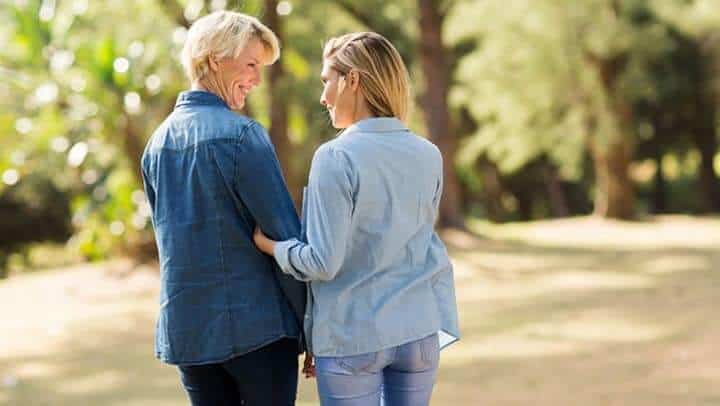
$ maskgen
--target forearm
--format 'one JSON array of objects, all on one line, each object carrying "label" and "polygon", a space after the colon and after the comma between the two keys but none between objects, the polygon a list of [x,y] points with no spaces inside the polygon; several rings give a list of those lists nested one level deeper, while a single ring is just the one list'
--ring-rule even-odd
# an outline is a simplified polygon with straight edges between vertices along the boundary
[{"label": "forearm", "polygon": [[273,253],[282,271],[301,281],[310,281],[315,280],[326,281],[333,280],[339,271],[345,255],[345,250],[349,236],[350,222],[352,214],[352,185],[350,181],[353,175],[346,157],[330,149],[321,147],[316,153],[312,164],[306,196],[306,218],[304,219],[307,231],[303,241],[296,239],[285,239],[273,246]]},{"label": "forearm", "polygon": [[275,243],[273,249],[273,253],[278,264],[283,272],[292,276],[296,279],[302,281],[327,281],[331,280],[336,276],[340,266],[336,258],[310,245],[294,239]]}]

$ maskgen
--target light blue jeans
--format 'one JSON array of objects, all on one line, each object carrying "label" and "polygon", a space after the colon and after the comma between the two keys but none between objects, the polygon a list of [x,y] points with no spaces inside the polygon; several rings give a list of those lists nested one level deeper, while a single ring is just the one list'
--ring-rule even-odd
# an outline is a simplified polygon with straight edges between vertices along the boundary
[{"label": "light blue jeans", "polygon": [[425,338],[378,352],[344,357],[315,357],[318,390],[322,406],[425,406],[429,403],[437,372],[439,360],[439,346],[437,333]]}]

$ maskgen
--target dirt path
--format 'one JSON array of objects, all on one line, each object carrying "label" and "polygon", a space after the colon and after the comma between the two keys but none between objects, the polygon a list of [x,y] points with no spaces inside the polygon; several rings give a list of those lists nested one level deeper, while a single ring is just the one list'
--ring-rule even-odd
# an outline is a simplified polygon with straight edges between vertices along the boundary
[{"label": "dirt path", "polygon": [[[720,300],[720,220],[671,217],[648,223],[612,223],[578,219],[497,227],[478,222],[473,228],[494,238],[485,241],[463,233],[445,235],[455,262],[463,340],[442,353],[442,367],[432,405],[720,405],[720,324],[716,323]],[[140,269],[125,275],[126,262],[116,261],[97,265],[86,265],[25,275],[0,282],[0,405],[186,405],[175,370],[154,360],[151,352],[158,280],[153,269]],[[302,380],[299,406],[317,405],[314,382]]]}]

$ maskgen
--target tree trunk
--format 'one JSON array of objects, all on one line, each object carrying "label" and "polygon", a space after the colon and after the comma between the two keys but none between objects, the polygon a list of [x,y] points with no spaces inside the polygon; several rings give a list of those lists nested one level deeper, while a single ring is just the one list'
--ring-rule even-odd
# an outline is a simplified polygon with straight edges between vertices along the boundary
[{"label": "tree trunk", "polygon": [[451,129],[450,115],[447,103],[447,98],[450,82],[449,62],[442,40],[442,28],[444,15],[440,12],[438,2],[431,0],[418,0],[420,15],[420,55],[426,86],[422,101],[426,124],[430,139],[437,145],[443,155],[444,184],[443,197],[440,205],[439,222],[440,227],[451,227],[464,228],[459,181],[455,171],[454,162],[457,149],[457,137]]},{"label": "tree trunk", "polygon": [[657,168],[653,181],[653,188],[650,199],[651,211],[654,214],[661,214],[667,211],[667,180],[663,171],[663,167],[662,163],[664,150],[662,143],[662,139],[667,139],[668,135],[681,130],[676,128],[677,124],[672,119],[672,115],[665,112],[661,109],[657,109],[653,111],[651,118],[654,134],[649,143],[650,152]]},{"label": "tree trunk", "polygon": [[623,97],[616,85],[629,60],[628,54],[624,53],[608,57],[600,57],[586,52],[586,58],[596,70],[607,99],[608,107],[616,124],[616,130],[619,134],[605,135],[609,138],[600,144],[597,139],[598,135],[594,134],[595,128],[589,133],[588,143],[593,157],[596,174],[595,214],[607,218],[632,219],[634,214],[635,191],[629,175],[629,169],[634,153],[634,144],[629,134],[633,114],[631,105]]},{"label": "tree trunk", "polygon": [[557,168],[550,162],[546,160],[543,164],[543,175],[550,205],[553,218],[554,217],[567,217],[569,214],[569,210],[566,196],[559,177]]},{"label": "tree trunk", "polygon": [[716,123],[716,116],[713,98],[703,94],[708,90],[702,89],[698,89],[701,95],[696,102],[696,111],[698,112],[695,123],[697,123],[692,130],[692,139],[700,153],[699,183],[701,196],[702,207],[705,212],[716,212],[720,211],[720,182],[714,168],[714,159],[717,152],[718,146],[715,127]]},{"label": "tree trunk", "polygon": [[139,185],[142,185],[141,164],[142,155],[144,150],[143,139],[136,126],[132,116],[125,114],[122,121],[124,139],[122,144],[126,155],[130,160],[132,172]]},{"label": "tree trunk", "polygon": [[703,203],[702,206],[706,212],[720,212],[720,183],[714,169],[714,160],[717,149],[717,143],[714,128],[708,128],[694,133],[693,136],[695,143],[700,152],[700,169],[699,180]]},{"label": "tree trunk", "polygon": [[667,181],[665,178],[662,165],[662,152],[659,145],[653,147],[653,159],[655,160],[657,168],[654,179],[654,185],[652,195],[652,212],[655,214],[661,214],[667,211]]},{"label": "tree trunk", "polygon": [[5,279],[8,277],[9,270],[8,267],[8,261],[9,253],[0,250],[0,280]]},{"label": "tree trunk", "polygon": [[627,140],[619,139],[605,146],[598,146],[596,142],[591,141],[591,153],[593,157],[596,176],[595,209],[595,214],[606,218],[625,219],[633,219],[634,212],[635,191],[629,175],[629,167],[632,160],[633,152],[632,144]]},{"label": "tree trunk", "polygon": [[482,181],[482,193],[486,212],[488,217],[491,221],[498,222],[506,221],[506,212],[502,204],[503,188],[499,171],[496,165],[485,156],[481,156],[476,163],[476,169],[480,176]]},{"label": "tree trunk", "polygon": [[[301,192],[294,176],[294,172],[291,163],[291,147],[288,135],[288,99],[287,88],[285,84],[285,72],[281,61],[278,61],[269,67],[269,78],[268,82],[270,115],[270,123],[269,134],[275,147],[288,189],[295,203],[296,207],[300,207]],[[282,45],[284,36],[283,22],[276,11],[278,0],[265,0],[266,17],[265,21],[267,25],[276,35]]]}]

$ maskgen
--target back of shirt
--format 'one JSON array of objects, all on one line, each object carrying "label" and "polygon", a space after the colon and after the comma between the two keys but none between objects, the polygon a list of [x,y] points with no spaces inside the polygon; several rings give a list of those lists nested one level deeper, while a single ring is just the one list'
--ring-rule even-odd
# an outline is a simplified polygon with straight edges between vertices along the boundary
[{"label": "back of shirt", "polygon": [[459,336],[451,265],[446,249],[433,229],[442,189],[442,156],[433,144],[409,131],[399,120],[392,118],[374,118],[357,122],[336,139],[319,148],[313,160],[307,194],[307,242],[288,241],[276,245],[275,255],[283,270],[303,280],[310,280],[313,301],[311,324],[306,323],[306,333],[312,337],[313,351],[320,356],[343,356],[373,352],[419,339],[442,330],[455,337]]},{"label": "back of shirt", "polygon": [[299,222],[287,190],[271,143],[261,126],[248,118],[235,114],[216,96],[206,92],[193,91],[180,94],[175,110],[155,132],[149,142],[142,160],[143,178],[151,209],[161,268],[160,312],[157,326],[156,347],[158,357],[169,363],[186,365],[222,361],[244,353],[285,336],[298,337],[305,304],[305,287],[278,271],[270,258],[257,250],[252,240],[252,232],[257,224],[278,238],[299,236]]}]

